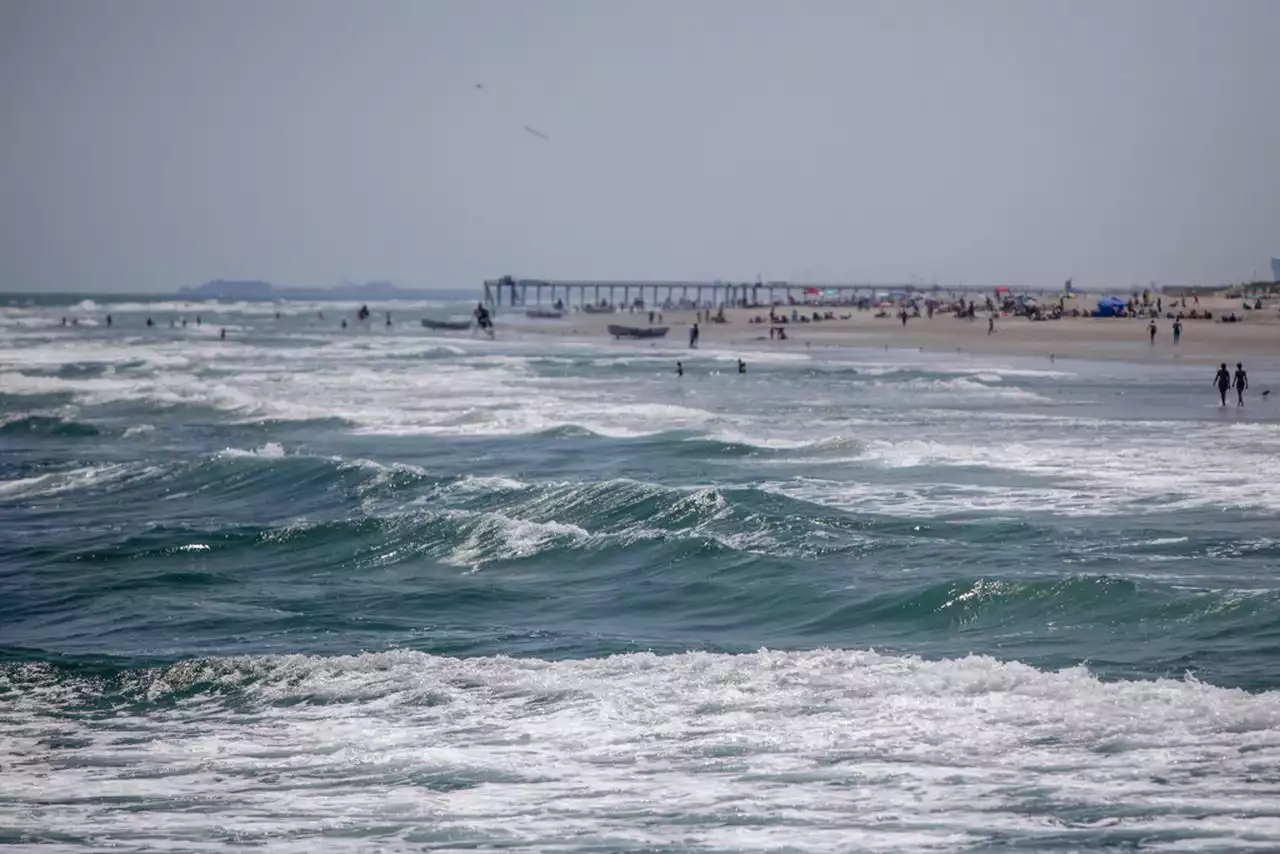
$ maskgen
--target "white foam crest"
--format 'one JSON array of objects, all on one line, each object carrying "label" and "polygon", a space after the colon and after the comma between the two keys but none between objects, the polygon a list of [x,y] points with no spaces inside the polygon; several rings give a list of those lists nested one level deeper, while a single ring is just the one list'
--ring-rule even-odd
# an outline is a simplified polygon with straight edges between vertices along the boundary
[{"label": "white foam crest", "polygon": [[[733,349],[715,351],[699,350],[697,357],[690,358],[685,350],[687,360],[694,364],[701,359],[709,357],[717,362],[735,363],[740,358],[748,363],[748,370],[752,364],[792,364],[812,362],[814,358],[813,354],[760,349]],[[747,346],[757,343],[748,341]]]},{"label": "white foam crest", "polygon": [[467,532],[466,540],[451,550],[442,562],[447,564],[478,569],[485,563],[529,557],[552,546],[558,541],[577,543],[586,542],[591,535],[579,526],[551,521],[536,521],[512,517],[501,513],[472,513],[465,511],[450,511],[445,515],[460,523],[460,527]]},{"label": "white foam crest", "polygon": [[156,471],[155,467],[141,468],[122,463],[87,466],[12,480],[0,481],[0,496],[11,498],[28,498],[43,497],[110,484],[130,478],[147,475]]},{"label": "white foam crest", "polygon": [[[780,430],[774,435],[768,436],[750,435],[738,429],[730,427],[720,427],[707,433],[705,437],[691,437],[688,441],[695,441],[701,438],[706,438],[720,442],[771,450],[839,450],[857,446],[857,439],[841,433],[815,436],[816,428],[810,428],[808,436],[796,436],[788,430]],[[841,419],[841,426],[846,427],[869,423],[858,419]],[[774,427],[763,420],[757,420],[757,427]]]},{"label": "white foam crest", "polygon": [[926,518],[977,513],[1021,516],[1030,511],[1070,516],[1091,517],[1113,514],[1125,502],[1100,490],[1044,487],[988,486],[958,483],[898,484],[881,484],[866,482],[840,482],[808,478],[801,478],[791,481],[768,481],[759,486],[760,490],[794,499],[844,510],[910,518]]},{"label": "white foam crest", "polygon": [[999,377],[988,381],[1000,382],[1007,377],[1055,379],[1071,378],[1077,374],[1062,371],[1021,368],[1006,363],[984,362],[961,363],[948,359],[943,361],[935,358],[887,362],[869,362],[833,363],[853,368],[857,373],[872,377],[889,376],[913,372],[921,372],[961,378],[970,377],[981,379],[988,377]]},{"label": "white foam crest", "polygon": [[503,476],[484,476],[468,475],[450,486],[451,491],[466,493],[478,492],[479,493],[518,491],[530,488],[530,484],[517,479]]},{"label": "white foam crest", "polygon": [[[1003,845],[1087,848],[1135,835],[1155,844],[1231,848],[1278,838],[1274,768],[1280,760],[1280,692],[1254,694],[1183,680],[1101,682],[1082,667],[1047,672],[982,656],[936,661],[853,650],[622,656],[577,661],[498,658],[445,658],[404,651],[331,658],[297,656],[196,661],[168,669],[146,692],[153,698],[211,685],[147,717],[126,706],[94,721],[47,714],[78,695],[92,700],[101,685],[45,682],[9,694],[9,737],[0,743],[0,799],[12,805],[5,822],[18,833],[56,829],[124,848],[173,837],[207,840],[209,850],[229,850],[259,838],[276,850],[315,850],[359,827],[379,827],[379,846],[421,845],[424,838],[521,850],[667,847],[674,837],[690,849],[845,851],[896,851]],[[152,809],[137,823],[138,804],[216,803],[200,810]],[[28,681],[47,665],[28,665]]]},{"label": "white foam crest", "polygon": [[[913,378],[904,382],[887,382],[876,380],[871,385],[888,390],[906,391],[914,395],[923,395],[952,398],[969,402],[989,400],[1047,403],[1060,403],[1055,399],[1013,386],[993,385],[980,381],[978,376],[970,376],[944,379]],[[1003,381],[999,377],[996,382]]]},{"label": "white foam crest", "polygon": [[1280,459],[1268,450],[1236,445],[1229,453],[1199,456],[1171,466],[1146,446],[1122,446],[1105,438],[1091,438],[1088,444],[1060,436],[1038,442],[992,441],[988,443],[942,442],[924,439],[899,441],[875,440],[868,442],[865,458],[890,468],[934,466],[942,467],[971,466],[999,469],[1051,479],[1059,486],[1096,493],[1097,500],[1113,507],[1118,503],[1131,504],[1141,513],[1139,503],[1156,499],[1163,509],[1208,506],[1254,506],[1280,509]]},{"label": "white foam crest", "polygon": [[218,453],[217,457],[228,458],[253,458],[276,459],[285,457],[285,451],[281,444],[274,442],[269,442],[255,449],[226,448]]}]

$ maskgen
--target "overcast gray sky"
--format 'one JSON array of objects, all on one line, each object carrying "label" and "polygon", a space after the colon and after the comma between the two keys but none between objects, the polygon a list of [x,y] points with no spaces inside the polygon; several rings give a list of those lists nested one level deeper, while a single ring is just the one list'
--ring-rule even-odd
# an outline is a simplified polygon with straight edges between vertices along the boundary
[{"label": "overcast gray sky", "polygon": [[421,0],[417,2],[0,0],[0,287],[9,290],[169,290],[217,277],[261,277],[285,286],[387,278],[403,285],[457,287],[495,276],[753,279],[1057,284],[1070,275],[1083,286],[1216,282],[1264,274],[1280,236],[1280,0],[1017,2],[670,0]]}]

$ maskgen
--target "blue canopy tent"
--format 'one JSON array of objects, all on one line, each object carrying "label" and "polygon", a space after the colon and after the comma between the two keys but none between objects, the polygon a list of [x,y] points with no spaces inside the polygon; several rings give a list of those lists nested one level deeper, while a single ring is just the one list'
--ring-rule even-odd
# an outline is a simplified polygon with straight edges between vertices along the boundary
[{"label": "blue canopy tent", "polygon": [[1126,305],[1125,301],[1113,296],[1110,296],[1099,299],[1094,316],[1105,317],[1111,317],[1119,315]]}]

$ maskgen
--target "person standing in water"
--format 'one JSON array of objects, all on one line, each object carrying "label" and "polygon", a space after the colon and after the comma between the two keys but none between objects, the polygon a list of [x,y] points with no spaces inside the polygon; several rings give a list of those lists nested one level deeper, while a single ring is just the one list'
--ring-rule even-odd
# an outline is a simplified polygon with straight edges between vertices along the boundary
[{"label": "person standing in water", "polygon": [[1226,363],[1221,363],[1220,367],[1214,378],[1214,382],[1219,391],[1221,400],[1221,405],[1225,407],[1226,391],[1230,388],[1231,379]]},{"label": "person standing in water", "polygon": [[738,374],[746,374],[746,364],[742,359],[738,359],[737,366]]},{"label": "person standing in water", "polygon": [[677,361],[677,366],[676,371],[678,376],[682,377],[684,373],[683,366],[681,361]]},{"label": "person standing in water", "polygon": [[1238,400],[1237,406],[1243,406],[1243,393],[1248,387],[1248,383],[1247,374],[1243,368],[1241,363],[1237,363],[1233,384],[1237,392]]},{"label": "person standing in water", "polygon": [[690,328],[689,333],[689,347],[696,350],[699,336],[699,327],[697,322],[694,322]]}]

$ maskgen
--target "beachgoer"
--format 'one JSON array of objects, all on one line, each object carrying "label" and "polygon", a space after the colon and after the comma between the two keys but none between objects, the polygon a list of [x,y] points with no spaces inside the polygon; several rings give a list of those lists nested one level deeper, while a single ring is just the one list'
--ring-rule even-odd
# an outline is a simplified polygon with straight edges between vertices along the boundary
[{"label": "beachgoer", "polygon": [[1238,400],[1237,406],[1243,406],[1243,393],[1248,387],[1248,382],[1247,375],[1241,363],[1237,362],[1233,383],[1237,392]]},{"label": "beachgoer", "polygon": [[1175,320],[1172,327],[1173,335],[1173,341],[1176,346],[1179,343],[1182,330],[1182,325],[1180,320]]},{"label": "beachgoer", "polygon": [[995,318],[994,314],[991,315],[989,315],[988,335],[994,334],[995,330]]},{"label": "beachgoer", "polygon": [[1157,331],[1157,326],[1154,320],[1149,324],[1149,330],[1150,344],[1153,345],[1156,337]]},{"label": "beachgoer", "polygon": [[677,361],[677,375],[682,377],[684,373],[683,366],[681,361]]},{"label": "beachgoer", "polygon": [[346,329],[348,325],[347,321],[344,317],[341,321],[341,327],[342,329]]},{"label": "beachgoer", "polygon": [[742,359],[738,359],[737,364],[738,374],[746,374],[746,364]]},{"label": "beachgoer", "polygon": [[699,335],[699,327],[697,322],[694,322],[690,328],[689,333],[689,347],[692,349],[697,347]]},{"label": "beachgoer", "polygon": [[66,327],[67,325],[67,319],[65,316],[61,318],[61,326]]},{"label": "beachgoer", "polygon": [[220,329],[220,339],[225,341],[226,337],[226,331],[225,327]]},{"label": "beachgoer", "polygon": [[196,321],[196,325],[199,326],[203,323],[202,322],[201,317],[197,314]]},{"label": "beachgoer", "polygon": [[149,316],[146,320],[145,325],[148,327],[152,327],[154,324],[153,319]]},{"label": "beachgoer", "polygon": [[1229,388],[1231,383],[1231,378],[1226,363],[1221,363],[1220,367],[1215,376],[1214,382],[1219,391],[1221,400],[1221,405],[1225,406],[1226,393]]},{"label": "beachgoer", "polygon": [[112,316],[107,314],[106,319],[106,325],[109,327],[113,326],[112,325]]},{"label": "beachgoer", "polygon": [[473,315],[476,320],[477,327],[488,335],[492,339],[494,336],[494,331],[490,313],[482,303],[478,303]]}]

